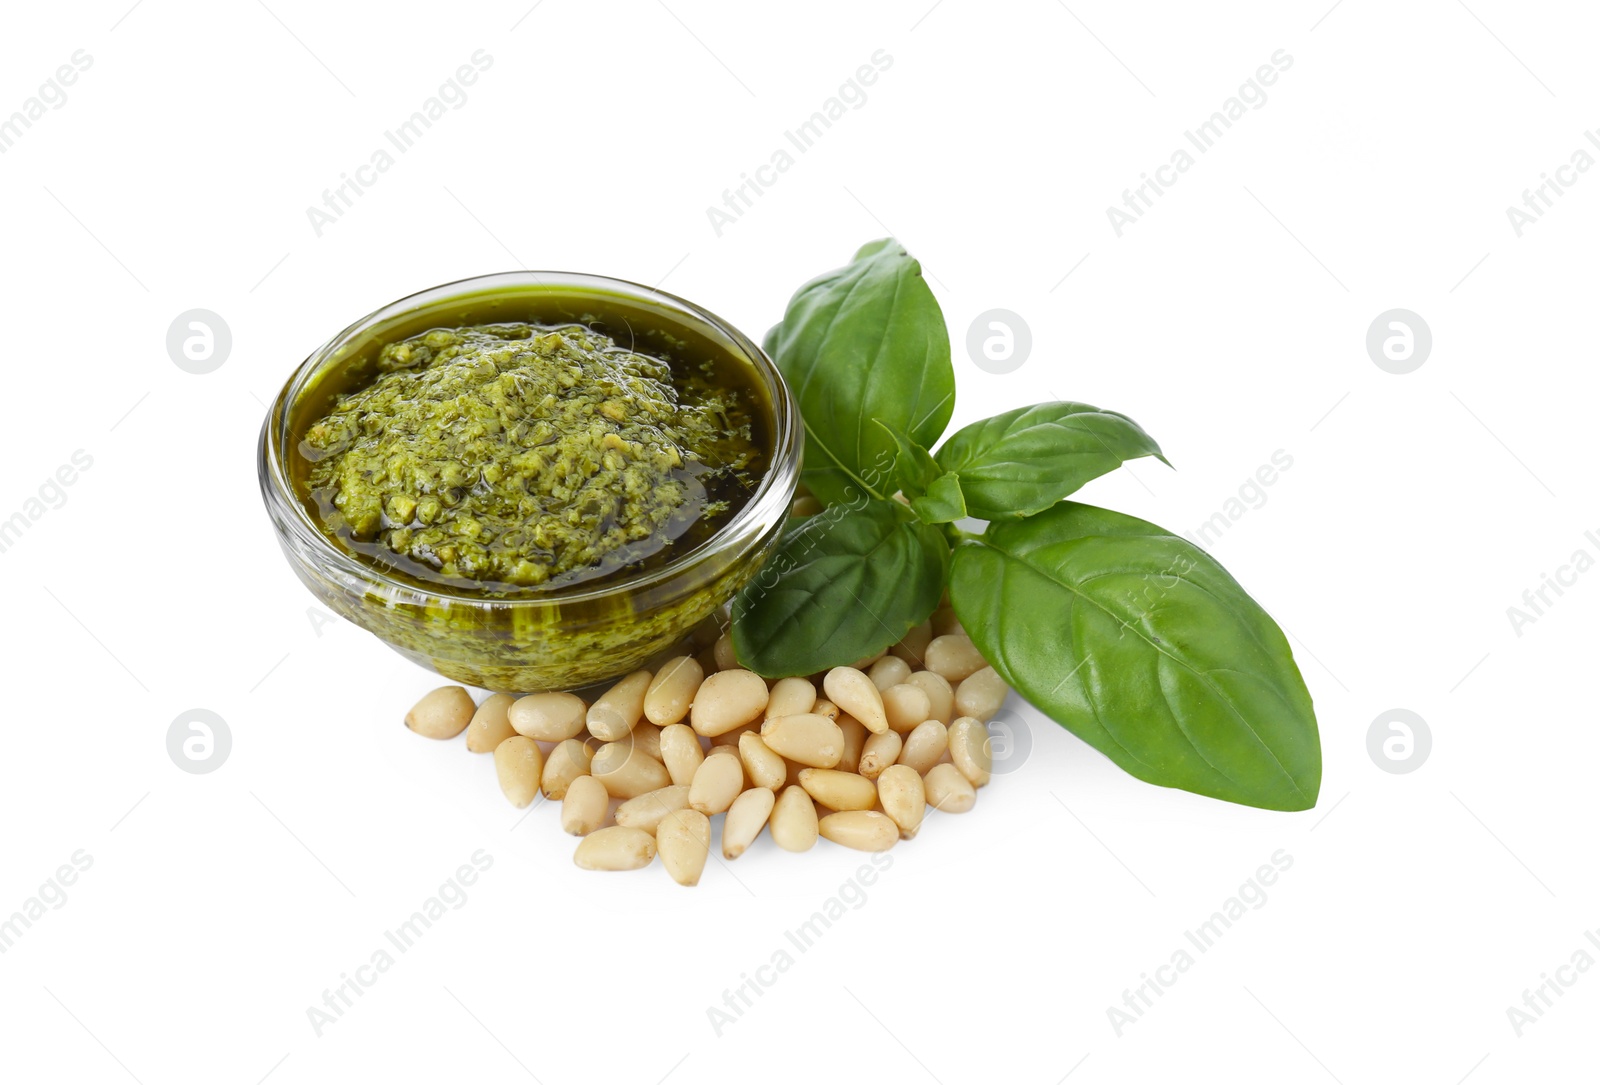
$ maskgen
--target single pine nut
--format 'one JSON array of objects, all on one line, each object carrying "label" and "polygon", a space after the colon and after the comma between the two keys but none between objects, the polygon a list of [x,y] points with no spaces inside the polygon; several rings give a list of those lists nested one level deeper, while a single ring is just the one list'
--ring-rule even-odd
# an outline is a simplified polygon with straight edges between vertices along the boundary
[{"label": "single pine nut", "polygon": [[819,832],[821,836],[835,843],[858,850],[874,852],[889,850],[900,838],[899,826],[884,813],[872,810],[853,810],[830,813],[819,820]]},{"label": "single pine nut", "polygon": [[799,773],[800,784],[815,801],[823,806],[836,811],[859,810],[869,810],[876,804],[877,790],[873,782],[857,774],[830,769],[806,768]]},{"label": "single pine nut", "polygon": [[966,634],[953,608],[947,602],[937,609],[929,621],[934,637]]},{"label": "single pine nut", "polygon": [[808,517],[820,513],[823,509],[821,502],[813,496],[808,495],[795,498],[791,506],[790,516],[795,517]]},{"label": "single pine nut", "polygon": [[902,736],[893,730],[880,735],[869,736],[863,749],[858,771],[860,775],[869,780],[877,779],[886,768],[894,764],[901,755],[903,743]]},{"label": "single pine nut", "polygon": [[668,771],[673,784],[684,785],[691,783],[695,772],[699,767],[705,756],[698,737],[688,725],[677,723],[662,728],[659,742],[661,757]]},{"label": "single pine nut", "polygon": [[704,736],[713,737],[736,729],[759,719],[768,703],[769,692],[764,679],[753,672],[741,669],[726,669],[707,677],[696,692],[690,714],[690,722],[696,732]]},{"label": "single pine nut", "polygon": [[494,751],[494,761],[498,780],[503,792],[513,805],[520,808],[528,806],[538,793],[543,764],[542,752],[536,742],[523,736],[514,735],[501,742]]},{"label": "single pine nut", "polygon": [[984,666],[961,681],[955,692],[955,711],[961,716],[969,716],[986,723],[996,714],[1010,691],[993,667]]},{"label": "single pine nut", "polygon": [[573,779],[589,773],[593,750],[578,739],[569,739],[557,744],[547,757],[541,779],[541,788],[547,798],[558,801],[563,799]]},{"label": "single pine nut", "polygon": [[568,786],[562,802],[561,823],[563,830],[573,835],[584,836],[598,829],[604,824],[610,798],[603,784],[591,776],[583,775],[573,780]]},{"label": "single pine nut", "polygon": [[759,732],[766,745],[781,756],[804,766],[826,768],[836,767],[842,757],[843,745],[843,733],[838,724],[824,716],[811,713],[768,719]]},{"label": "single pine nut", "polygon": [[730,860],[738,858],[754,842],[767,822],[775,807],[775,796],[773,791],[765,787],[755,787],[740,794],[728,809],[723,828],[722,841],[722,853],[724,858]]},{"label": "single pine nut", "polygon": [[670,778],[663,764],[626,742],[613,742],[601,746],[594,754],[589,767],[590,774],[599,779],[613,797],[630,799],[670,784]]},{"label": "single pine nut", "polygon": [[926,653],[927,669],[939,674],[952,684],[958,683],[987,665],[971,640],[963,634],[957,633],[937,636],[930,643]]},{"label": "single pine nut", "polygon": [[[822,715],[837,721],[842,714],[838,706],[831,701],[824,698],[820,698],[815,701],[814,705],[807,714]],[[769,717],[777,714],[769,712]]]},{"label": "single pine nut", "polygon": [[679,655],[667,660],[654,675],[647,689],[643,704],[644,715],[652,724],[662,727],[679,723],[686,715],[704,675],[700,665],[692,657]]},{"label": "single pine nut", "polygon": [[783,786],[787,776],[787,765],[782,757],[770,749],[757,734],[746,733],[739,739],[738,750],[746,772],[750,780],[756,787],[777,790]]},{"label": "single pine nut", "polygon": [[824,679],[824,689],[829,699],[841,709],[860,721],[873,733],[882,733],[888,728],[882,695],[869,677],[856,668],[837,667],[828,672]]},{"label": "single pine nut", "polygon": [[929,719],[906,736],[904,746],[897,760],[899,764],[909,766],[920,775],[924,775],[941,760],[948,748],[948,734],[946,726],[937,719]]},{"label": "single pine nut", "polygon": [[614,823],[655,833],[660,822],[665,816],[675,811],[688,808],[689,787],[684,785],[669,785],[630,799],[619,805],[614,816]]},{"label": "single pine nut", "polygon": [[699,881],[709,854],[710,842],[710,821],[703,813],[690,809],[681,809],[666,815],[656,828],[655,843],[663,864],[671,877],[681,886],[695,886]]},{"label": "single pine nut", "polygon": [[928,804],[945,813],[961,813],[971,810],[976,801],[976,792],[972,785],[953,763],[943,763],[934,766],[924,777],[924,785]]},{"label": "single pine nut", "polygon": [[492,752],[500,742],[516,733],[508,718],[508,709],[515,699],[511,694],[497,693],[492,695],[479,705],[467,728],[466,744],[469,751],[477,753]]},{"label": "single pine nut", "polygon": [[992,765],[992,753],[989,734],[983,722],[971,717],[960,717],[951,725],[948,736],[951,761],[974,788],[985,786],[990,780]]},{"label": "single pine nut", "polygon": [[926,797],[923,779],[908,765],[891,765],[878,777],[877,788],[883,811],[897,824],[902,839],[912,839],[919,830],[925,813]]},{"label": "single pine nut", "polygon": [[575,737],[584,729],[586,706],[582,699],[571,693],[553,692],[530,695],[519,698],[508,708],[508,719],[518,734],[541,741],[558,742]]},{"label": "single pine nut", "polygon": [[900,683],[882,692],[885,714],[890,730],[907,734],[923,722],[931,718],[931,703],[928,695],[922,687],[908,683]]},{"label": "single pine nut", "polygon": [[453,738],[467,728],[475,712],[475,706],[469,693],[462,686],[446,686],[430,691],[417,702],[405,717],[405,726],[422,736],[437,739]]},{"label": "single pine nut", "polygon": [[840,761],[836,767],[843,771],[856,772],[858,768],[861,754],[869,733],[859,721],[847,715],[842,715],[838,722],[844,739]]},{"label": "single pine nut", "polygon": [[610,871],[636,870],[649,865],[656,852],[656,841],[650,834],[639,829],[613,825],[597,830],[581,839],[574,856],[575,864],[585,870]]},{"label": "single pine nut", "polygon": [[770,819],[772,840],[782,849],[792,852],[804,852],[814,846],[819,834],[819,822],[814,803],[808,793],[798,785],[789,785],[778,797]]},{"label": "single pine nut", "polygon": [[817,700],[816,688],[810,680],[802,677],[786,677],[775,683],[771,689],[765,711],[766,717],[812,713]]},{"label": "single pine nut", "polygon": [[893,655],[907,662],[914,670],[923,667],[926,649],[934,635],[930,622],[925,621],[911,628],[903,639],[890,650]]},{"label": "single pine nut", "polygon": [[894,656],[887,656],[873,664],[867,674],[880,691],[884,691],[892,686],[905,682],[912,672],[910,665],[904,660]]},{"label": "single pine nut", "polygon": [[730,634],[724,632],[716,641],[713,648],[713,654],[718,671],[740,668],[735,654]]},{"label": "single pine nut", "polygon": [[708,816],[727,811],[743,789],[744,779],[742,763],[737,756],[711,756],[706,759],[697,771],[688,793],[689,806]]},{"label": "single pine nut", "polygon": [[640,669],[624,677],[598,698],[587,710],[586,719],[588,731],[603,742],[622,740],[642,718],[644,697],[653,679],[651,672]]},{"label": "single pine nut", "polygon": [[928,695],[930,706],[928,718],[939,720],[947,726],[954,719],[954,689],[945,678],[929,669],[913,673],[907,684],[915,685],[920,688]]}]

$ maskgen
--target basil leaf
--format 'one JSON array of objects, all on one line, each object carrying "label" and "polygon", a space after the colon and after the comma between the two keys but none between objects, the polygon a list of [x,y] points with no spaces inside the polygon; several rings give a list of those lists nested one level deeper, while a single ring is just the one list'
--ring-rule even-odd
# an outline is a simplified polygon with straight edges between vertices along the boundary
[{"label": "basil leaf", "polygon": [[955,389],[948,334],[940,307],[922,276],[920,265],[892,238],[864,245],[851,264],[823,275],[802,286],[791,299],[769,349],[797,396],[806,430],[803,480],[826,505],[850,500],[853,492],[885,498],[894,492],[890,477],[897,450],[893,438],[873,423],[876,418],[895,426],[924,447],[931,447],[942,434],[953,412]]},{"label": "basil leaf", "polygon": [[867,501],[857,508],[833,505],[787,534],[775,554],[735,598],[732,607],[732,636],[736,657],[745,666],[766,677],[812,674],[870,656],[901,640],[909,629],[932,614],[944,589],[949,551],[941,530],[916,521],[899,502]]},{"label": "basil leaf", "polygon": [[1131,418],[1081,403],[1053,402],[1013,410],[967,426],[952,436],[934,456],[944,471],[958,473],[970,516],[993,520],[1030,516],[1052,506],[1092,479],[1109,472],[1128,460],[1150,455],[1167,462],[1156,443]]},{"label": "basil leaf", "polygon": [[897,427],[880,419],[875,419],[876,424],[889,434],[896,448],[894,479],[896,486],[908,500],[923,494],[934,479],[941,475],[941,470],[929,452]]},{"label": "basil leaf", "polygon": [[1321,777],[1321,751],[1312,703],[1283,632],[1225,570],[1204,551],[1154,525],[1107,510],[1068,501],[1029,519],[992,524],[985,535],[956,548],[950,593],[958,617],[982,654],[1013,687],[1061,724],[1139,779],[1248,805],[1280,810],[1306,810],[1316,803]]},{"label": "basil leaf", "polygon": [[942,474],[930,485],[925,495],[912,499],[910,503],[912,509],[923,522],[931,524],[951,523],[968,515],[959,478],[956,474]]}]

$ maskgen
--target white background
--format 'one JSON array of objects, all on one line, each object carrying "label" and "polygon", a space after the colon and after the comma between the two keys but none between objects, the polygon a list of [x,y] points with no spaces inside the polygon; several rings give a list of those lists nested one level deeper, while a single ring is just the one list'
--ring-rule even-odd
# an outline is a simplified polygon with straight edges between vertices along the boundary
[{"label": "white background", "polygon": [[[79,448],[94,462],[8,551],[0,916],[20,907],[80,848],[93,865],[0,959],[0,1075],[16,1080],[255,1082],[454,1079],[493,1082],[924,1081],[1516,1082],[1591,1077],[1600,974],[1588,972],[1518,1037],[1506,1013],[1600,929],[1600,881],[1593,868],[1597,573],[1585,574],[1518,635],[1506,610],[1593,541],[1594,263],[1600,172],[1585,174],[1519,239],[1505,213],[1600,128],[1592,11],[1507,0],[1126,5],[1099,2],[718,4],[710,0],[374,5],[118,2],[16,7],[0,42],[0,116],[19,106],[79,48],[92,67],[0,157],[6,314],[0,518],[18,511]],[[1281,448],[1294,463],[1211,549],[1288,629],[1319,712],[1326,766],[1320,805],[1303,815],[1255,811],[1141,784],[1028,707],[1033,756],[962,817],[936,816],[851,909],[719,1037],[706,1014],[854,876],[864,857],[826,844],[797,857],[763,844],[687,891],[662,876],[579,873],[552,807],[523,818],[497,792],[489,759],[409,735],[399,718],[436,679],[344,622],[325,623],[281,558],[256,493],[254,450],[264,405],[306,353],[362,313],[429,284],[514,267],[586,270],[664,286],[761,335],[797,285],[892,229],[924,262],[957,344],[958,423],[1048,397],[1076,398],[1132,414],[1161,442],[1177,470],[1140,460],[1082,495],[1184,532],[1196,530]],[[494,859],[467,897],[318,1038],[306,1013],[479,848]],[[479,48],[494,59],[470,93],[318,238],[305,214]],[[1293,67],[1119,239],[1105,213],[1280,48]],[[1120,1036],[1107,1014],[1280,848],[1294,861],[1265,897]],[[881,48],[893,66],[721,237],[706,213]],[[193,307],[220,313],[234,336],[227,362],[207,376],[181,372],[164,348],[168,323]],[[1032,327],[1033,354],[1010,376],[985,374],[963,348],[973,317],[1002,306]],[[1432,326],[1433,354],[1414,374],[1383,373],[1364,348],[1373,317],[1402,306]],[[1418,712],[1432,729],[1432,756],[1412,774],[1382,772],[1366,751],[1369,724],[1394,707]],[[228,721],[232,755],[210,776],[179,772],[165,750],[168,724],[193,707]]]}]

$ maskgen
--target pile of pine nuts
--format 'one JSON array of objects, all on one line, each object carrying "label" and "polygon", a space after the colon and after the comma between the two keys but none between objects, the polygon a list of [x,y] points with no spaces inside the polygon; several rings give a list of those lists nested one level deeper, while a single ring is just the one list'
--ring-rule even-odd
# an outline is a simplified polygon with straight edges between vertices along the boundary
[{"label": "pile of pine nuts", "polygon": [[616,871],[648,867],[657,855],[679,885],[696,885],[710,853],[713,815],[724,814],[720,850],[727,861],[742,855],[766,827],[782,850],[806,852],[821,838],[858,850],[881,851],[918,834],[927,806],[949,813],[970,811],[992,768],[987,724],[1010,691],[945,607],[886,652],[814,678],[790,677],[771,682],[738,666],[727,634],[696,654],[680,654],[623,677],[589,704],[574,693],[493,694],[478,705],[461,686],[444,686],[425,695],[405,718],[408,728],[426,737],[449,740],[465,731],[469,751],[493,754],[499,785],[514,807],[527,807],[539,795],[561,803],[561,827],[582,838],[573,857],[581,869]]}]

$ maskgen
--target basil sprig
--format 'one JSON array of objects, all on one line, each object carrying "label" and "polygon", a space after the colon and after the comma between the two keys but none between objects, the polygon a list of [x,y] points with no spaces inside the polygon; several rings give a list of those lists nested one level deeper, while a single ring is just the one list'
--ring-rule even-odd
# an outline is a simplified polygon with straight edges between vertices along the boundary
[{"label": "basil sprig", "polygon": [[[1186,540],[1142,520],[1065,499],[1089,481],[1139,457],[1165,458],[1156,442],[1128,416],[1069,401],[1015,409],[960,429],[933,452],[953,412],[955,382],[944,318],[914,259],[892,238],[865,245],[847,266],[814,279],[797,292],[766,344],[798,397],[806,429],[804,480],[826,508],[789,529],[775,556],[733,601],[733,644],[740,662],[766,677],[814,673],[882,652],[932,613],[945,589],[968,636],[1007,682],[1043,711],[1140,780],[1277,811],[1315,806],[1322,757],[1313,705],[1287,641],[1276,623],[1213,558]],[[955,527],[965,517],[989,522],[979,535]]]}]

